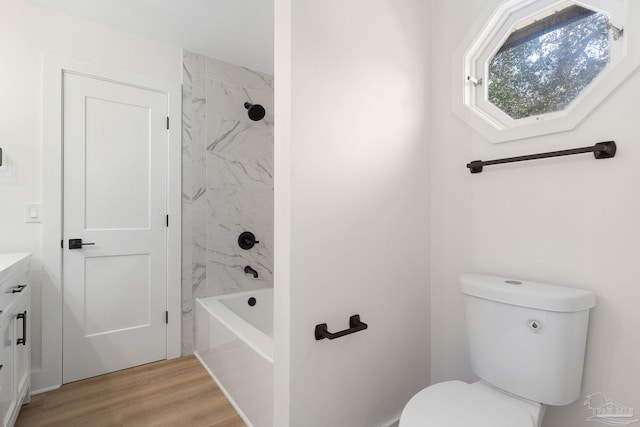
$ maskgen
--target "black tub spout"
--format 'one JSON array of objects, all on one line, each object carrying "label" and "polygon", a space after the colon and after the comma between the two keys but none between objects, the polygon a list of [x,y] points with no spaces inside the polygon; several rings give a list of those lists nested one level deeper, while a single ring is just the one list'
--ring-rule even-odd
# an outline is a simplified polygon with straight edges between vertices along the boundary
[{"label": "black tub spout", "polygon": [[244,272],[247,274],[251,274],[254,278],[258,278],[258,272],[250,266],[245,266],[244,268]]}]

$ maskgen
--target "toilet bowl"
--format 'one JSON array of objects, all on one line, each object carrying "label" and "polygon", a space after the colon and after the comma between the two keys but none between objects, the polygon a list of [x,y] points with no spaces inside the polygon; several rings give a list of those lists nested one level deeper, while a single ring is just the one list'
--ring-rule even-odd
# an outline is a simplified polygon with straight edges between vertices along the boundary
[{"label": "toilet bowl", "polygon": [[546,405],[564,406],[574,402],[580,395],[590,307],[595,307],[595,294],[586,290],[477,274],[464,274],[460,279],[465,307],[471,364],[474,372],[481,380],[470,384],[459,381],[447,381],[427,387],[413,396],[402,411],[398,427],[540,427]]},{"label": "toilet bowl", "polygon": [[431,386],[424,389],[412,397],[403,410],[400,422],[400,427],[443,427],[540,427],[545,408],[542,404],[524,400],[497,389],[481,381],[470,384],[459,381],[448,381]]}]

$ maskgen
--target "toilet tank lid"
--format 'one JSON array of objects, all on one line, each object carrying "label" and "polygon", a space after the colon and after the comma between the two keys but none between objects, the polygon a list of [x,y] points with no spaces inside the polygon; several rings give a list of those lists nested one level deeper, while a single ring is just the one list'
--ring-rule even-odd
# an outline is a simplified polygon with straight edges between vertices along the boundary
[{"label": "toilet tank lid", "polygon": [[465,294],[497,302],[547,311],[560,312],[576,312],[590,309],[596,305],[595,294],[588,290],[547,284],[511,278],[478,274],[467,273],[460,276],[461,292]]}]

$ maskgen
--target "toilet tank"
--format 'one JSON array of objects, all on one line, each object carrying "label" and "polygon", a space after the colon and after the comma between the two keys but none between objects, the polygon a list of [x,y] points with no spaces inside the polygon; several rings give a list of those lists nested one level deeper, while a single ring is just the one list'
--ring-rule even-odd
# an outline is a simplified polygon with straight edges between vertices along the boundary
[{"label": "toilet tank", "polygon": [[475,373],[483,380],[513,394],[537,402],[552,405],[566,405],[576,400],[580,394],[589,315],[589,309],[595,306],[595,295],[590,291],[573,288],[478,274],[463,274],[460,279],[464,299],[472,365]]}]

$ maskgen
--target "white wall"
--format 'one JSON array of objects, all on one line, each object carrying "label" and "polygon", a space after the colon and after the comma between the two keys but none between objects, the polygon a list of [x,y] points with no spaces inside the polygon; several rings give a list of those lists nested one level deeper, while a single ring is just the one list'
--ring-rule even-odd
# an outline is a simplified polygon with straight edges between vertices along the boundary
[{"label": "white wall", "polygon": [[[464,326],[464,314],[458,289],[458,275],[466,271],[498,274],[594,290],[598,297],[598,304],[591,314],[582,397],[569,407],[549,407],[543,426],[575,427],[584,425],[591,411],[582,404],[588,394],[600,392],[628,407],[640,409],[640,340],[636,331],[639,324],[640,272],[638,268],[638,242],[640,238],[640,192],[640,147],[638,140],[640,77],[636,72],[573,131],[498,145],[491,144],[451,113],[451,55],[485,7],[498,5],[498,1],[468,0],[463,9],[456,2],[434,2],[432,10],[432,36],[434,40],[432,62],[433,95],[432,100],[432,243],[431,247],[432,377],[434,382],[457,378],[471,380]],[[616,158],[596,161],[591,154],[486,168],[482,174],[471,175],[464,165],[471,160],[497,158],[584,146],[615,139],[619,148]]]},{"label": "white wall", "polygon": [[[0,176],[0,252],[33,251],[33,317],[32,328],[33,346],[34,390],[55,385],[48,380],[48,372],[38,371],[42,365],[40,308],[48,301],[41,301],[40,279],[41,275],[42,229],[46,224],[24,224],[24,202],[39,202],[42,198],[42,165],[47,159],[42,159],[42,53],[49,52],[100,63],[155,78],[181,82],[181,51],[179,47],[162,44],[76,18],[59,14],[21,0],[3,0],[0,4],[0,57],[3,65],[0,69],[0,91],[2,98],[0,105],[0,144],[7,159],[14,163],[16,172],[10,178]],[[45,319],[44,322],[55,322],[59,319]]]},{"label": "white wall", "polygon": [[[384,426],[397,417],[410,396],[429,383],[429,207],[429,145],[426,136],[429,119],[427,104],[429,78],[427,62],[429,17],[428,2],[379,0],[339,1],[276,1],[276,106],[275,169],[276,217],[275,232],[276,354],[276,425],[307,426]],[[314,325],[326,322],[332,332],[347,328],[349,316],[358,313],[370,329],[332,341],[314,339]]]}]

